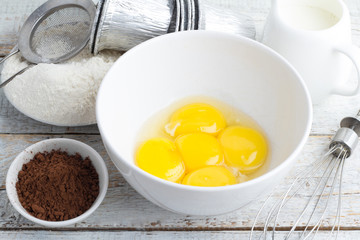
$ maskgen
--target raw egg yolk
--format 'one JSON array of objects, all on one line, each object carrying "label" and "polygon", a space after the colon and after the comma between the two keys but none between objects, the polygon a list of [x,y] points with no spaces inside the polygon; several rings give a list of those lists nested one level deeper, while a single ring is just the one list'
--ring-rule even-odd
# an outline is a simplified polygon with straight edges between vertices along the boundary
[{"label": "raw egg yolk", "polygon": [[175,141],[176,146],[180,153],[184,161],[187,171],[190,172],[203,167],[210,165],[217,165],[223,163],[223,153],[219,142],[216,137],[203,133],[193,133],[184,135],[178,137]]},{"label": "raw egg yolk", "polygon": [[138,149],[136,153],[136,163],[138,167],[151,174],[160,178],[173,182],[179,182],[185,174],[185,166],[183,161],[180,155],[176,149],[174,142],[165,138],[152,138],[141,145]]},{"label": "raw egg yolk", "polygon": [[202,168],[201,168],[190,173],[186,175],[182,181],[182,184],[194,186],[209,187],[213,187],[229,185],[236,184],[237,182],[235,177],[230,171],[223,167],[219,166],[210,166]]},{"label": "raw egg yolk", "polygon": [[189,104],[185,106],[178,109],[171,117],[169,123],[165,126],[165,130],[170,136],[175,137],[184,134],[199,132],[207,133],[216,136],[220,131],[226,127],[226,123],[225,119],[220,111],[210,105],[201,103],[195,103],[193,104]]},{"label": "raw egg yolk", "polygon": [[226,163],[230,166],[237,167],[241,172],[246,173],[250,173],[258,169],[264,162],[267,155],[267,144],[265,138],[257,131],[251,128],[244,127],[238,126],[230,126],[225,129],[220,133],[218,137],[223,148]]}]

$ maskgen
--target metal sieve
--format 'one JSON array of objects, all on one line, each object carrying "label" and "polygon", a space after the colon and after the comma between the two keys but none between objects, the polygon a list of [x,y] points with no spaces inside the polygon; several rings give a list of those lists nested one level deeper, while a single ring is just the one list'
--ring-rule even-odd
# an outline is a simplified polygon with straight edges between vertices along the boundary
[{"label": "metal sieve", "polygon": [[27,68],[23,69],[1,84],[0,88],[4,86],[19,74],[38,63],[58,63],[70,59],[80,52],[87,44],[90,38],[91,30],[96,10],[94,3],[89,0],[49,0],[38,8],[29,16],[20,31],[17,47],[0,62],[0,64],[13,55],[19,52],[25,59],[31,63]]}]

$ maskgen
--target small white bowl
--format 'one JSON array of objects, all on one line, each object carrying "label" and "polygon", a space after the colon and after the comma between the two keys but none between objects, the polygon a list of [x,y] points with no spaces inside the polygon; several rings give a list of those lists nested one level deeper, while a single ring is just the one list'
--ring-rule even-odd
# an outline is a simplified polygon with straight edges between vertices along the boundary
[{"label": "small white bowl", "polygon": [[[312,107],[309,94],[303,81],[294,68],[281,56],[266,46],[246,38],[222,33],[205,31],[188,31],[164,35],[145,42],[130,50],[117,60],[105,77],[99,89],[97,100],[97,121],[104,144],[111,159],[128,182],[147,199],[164,208],[179,213],[195,215],[214,215],[226,213],[238,209],[272,189],[289,171],[305,143],[309,134],[312,120]],[[201,95],[213,97],[238,109],[254,119],[261,126],[268,138],[270,146],[269,171],[260,177],[243,183],[221,187],[197,187],[178,184],[160,179],[138,168],[134,163],[134,152],[139,131],[147,119],[170,104],[186,97]]]},{"label": "small white bowl", "polygon": [[[104,199],[108,186],[108,173],[107,168],[101,156],[91,147],[79,141],[63,138],[55,138],[53,139],[43,140],[28,147],[18,155],[12,163],[8,171],[6,179],[6,191],[9,199],[14,208],[24,217],[38,224],[49,227],[61,227],[82,221],[95,211]],[[99,194],[98,196],[92,205],[86,212],[75,218],[63,221],[47,221],[39,219],[31,215],[24,209],[19,200],[16,189],[16,183],[18,180],[18,173],[22,168],[22,166],[31,160],[36,153],[45,151],[49,152],[54,149],[60,149],[70,154],[79,153],[83,158],[88,157],[91,161],[99,176]]]}]

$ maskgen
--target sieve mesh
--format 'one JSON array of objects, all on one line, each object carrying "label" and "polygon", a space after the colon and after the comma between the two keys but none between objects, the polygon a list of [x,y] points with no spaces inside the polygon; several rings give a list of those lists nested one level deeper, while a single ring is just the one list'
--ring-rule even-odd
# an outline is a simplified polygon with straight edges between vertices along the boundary
[{"label": "sieve mesh", "polygon": [[72,53],[83,46],[88,39],[91,29],[91,17],[85,9],[77,7],[66,7],[59,9],[49,15],[44,17],[38,22],[33,31],[30,41],[31,50],[44,59],[59,59],[67,55]]}]

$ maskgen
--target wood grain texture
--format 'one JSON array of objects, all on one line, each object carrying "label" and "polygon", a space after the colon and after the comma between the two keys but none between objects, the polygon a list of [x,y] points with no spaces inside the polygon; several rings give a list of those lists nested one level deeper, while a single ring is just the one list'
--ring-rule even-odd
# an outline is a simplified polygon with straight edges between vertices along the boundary
[{"label": "wood grain texture", "polygon": [[[0,13],[0,56],[3,56],[10,52],[10,51],[16,44],[19,32],[23,24],[26,20],[29,15],[42,4],[46,2],[46,0],[33,0],[29,1],[17,0],[2,0],[1,4]],[[93,0],[95,4],[99,0]]]},{"label": "wood grain texture", "polygon": [[[2,90],[0,88],[0,133],[12,134],[39,134],[43,133],[62,134],[72,134],[76,133],[97,134],[99,133],[97,126],[93,125],[80,127],[60,127],[41,123],[26,116],[13,107],[6,98]],[[311,131],[311,135],[333,135],[339,127],[340,120],[347,116],[355,116],[360,107],[360,97],[358,96],[349,97],[339,96],[332,96],[321,104],[314,106],[312,127]]]},{"label": "wood grain texture", "polygon": [[[66,137],[79,140],[88,144],[97,150],[104,158],[109,171],[110,183],[106,198],[94,214],[84,221],[65,229],[100,229],[137,230],[200,230],[250,230],[258,210],[261,206],[264,199],[254,202],[239,210],[229,214],[218,216],[188,216],[176,214],[162,209],[147,201],[128,185],[109,159],[99,136],[93,135],[65,135],[59,137]],[[0,169],[0,179],[2,179],[0,190],[0,228],[11,229],[37,229],[42,227],[23,218],[11,206],[4,190],[5,179],[7,170],[15,156],[23,149],[32,144],[41,140],[54,137],[50,135],[0,135],[0,150],[2,162]],[[358,148],[352,158],[348,160],[345,167],[343,196],[342,203],[343,204],[341,226],[346,229],[353,229],[360,230],[360,189],[357,184],[360,177],[360,162],[356,161],[360,155],[360,148]],[[278,199],[283,191],[289,187],[292,182],[293,176],[314,159],[318,159],[324,151],[329,141],[329,137],[323,136],[311,137],[299,158],[296,167],[278,188],[273,196],[274,200]],[[302,203],[309,195],[298,195],[293,211],[288,212],[289,219],[294,219],[297,211],[296,203]],[[279,224],[284,230],[290,228],[289,221],[283,220]],[[326,216],[325,221],[325,228],[329,225],[334,216]],[[259,226],[263,223],[261,219]],[[305,222],[299,224],[304,226]]]},{"label": "wood grain texture", "polygon": [[[0,10],[0,27],[1,31],[0,38],[0,56],[5,55],[9,52],[16,43],[18,35],[18,33],[29,14],[47,0],[33,0],[25,2],[21,0],[3,0],[7,2]],[[262,29],[271,5],[271,0],[206,0],[220,6],[235,9],[240,13],[249,15],[253,18],[256,28],[258,37],[261,35]],[[360,2],[357,0],[343,0],[348,7],[351,15],[353,40],[355,45],[360,46]],[[93,0],[94,4],[98,2],[97,0]]]},{"label": "wood grain texture", "polygon": [[19,32],[28,15],[36,9],[36,8],[46,1],[44,0],[38,0],[26,1],[16,0],[14,1],[6,1],[6,5],[3,1],[0,10],[0,27],[1,31],[0,38],[0,47],[1,55],[3,55],[10,51],[16,43]]},{"label": "wood grain texture", "polygon": [[[126,183],[107,155],[103,145],[96,125],[75,128],[59,127],[43,124],[27,117],[19,112],[9,103],[0,89],[0,239],[152,239],[247,239],[254,218],[264,199],[252,203],[242,209],[226,215],[201,217],[175,214],[162,209],[147,201]],[[110,177],[110,183],[108,193],[102,204],[95,213],[84,221],[75,225],[60,229],[46,229],[25,219],[17,213],[11,205],[6,195],[5,186],[5,179],[7,171],[12,161],[18,153],[28,146],[41,140],[55,137],[66,137],[76,139],[86,143],[95,148],[103,157],[107,165]],[[311,136],[299,157],[297,165],[276,191],[271,200],[279,199],[280,192],[284,190],[291,184],[293,176],[311,161],[320,157],[326,148],[330,138],[338,128],[340,120],[346,116],[353,116],[360,108],[360,96],[349,97],[333,96],[323,103],[314,107],[314,119],[311,132]],[[346,162],[343,189],[343,208],[341,216],[341,222],[342,230],[339,235],[338,239],[360,239],[360,188],[359,184],[360,174],[360,148],[358,148],[351,159]],[[2,0],[0,11],[0,56],[6,55],[16,43],[19,30],[29,14],[46,0]],[[224,6],[235,9],[242,13],[250,15],[254,20],[257,31],[257,40],[261,34],[265,20],[270,8],[270,0],[208,0],[220,6]],[[345,0],[351,14],[353,43],[360,47],[360,0]],[[317,234],[318,239],[328,239],[329,233],[326,229],[333,216],[327,216],[324,229]],[[291,227],[288,221],[282,221],[278,224],[283,230],[287,230]],[[297,196],[299,203],[307,196],[302,195]],[[295,211],[289,211],[289,218],[293,218]],[[355,72],[349,82],[354,83],[355,77]],[[285,232],[279,232],[281,240]],[[263,223],[261,219],[259,226]]]},{"label": "wood grain texture", "polygon": [[[150,240],[159,239],[166,239],[179,240],[184,239],[203,240],[217,240],[219,239],[236,240],[248,239],[250,233],[239,231],[193,231],[189,232],[177,231],[169,231],[165,232],[157,231],[146,232],[130,231],[79,231],[75,232],[61,231],[5,231],[0,234],[0,239],[27,239],[31,240],[46,239],[67,240],[70,239],[74,240],[85,239],[92,240],[90,239],[125,240],[139,240],[146,239]],[[347,232],[343,231],[339,233],[338,239],[357,240],[360,234],[360,231],[349,231]],[[329,232],[319,232],[316,239],[321,240],[328,240]],[[285,238],[285,233],[279,232],[279,239]],[[295,235],[300,236],[299,231]]]},{"label": "wood grain texture", "polygon": [[[0,92],[0,133],[52,133],[56,134],[69,133],[88,133],[95,134],[99,132],[96,125],[77,128],[56,127],[40,123],[29,118],[17,111],[6,99],[1,89]],[[339,125],[339,121],[346,116],[353,116],[360,108],[360,96],[351,97],[337,96],[331,96],[328,100],[321,104],[314,107],[314,119],[311,133],[315,135],[322,134],[333,134],[337,129]],[[0,45],[2,44],[1,36],[9,35],[9,33],[13,33],[13,40],[7,42],[12,46],[16,43],[16,37],[14,33],[18,31],[26,17],[33,10],[46,0],[37,0],[27,1],[15,0],[13,1],[7,1],[4,8],[0,8]],[[237,9],[242,13],[250,15],[254,20],[258,34],[260,34],[270,7],[270,1],[262,0],[253,1],[245,0],[240,1],[232,0],[219,0],[221,1],[210,0],[215,4],[232,8]],[[360,1],[356,0],[348,0],[344,2],[348,5],[351,15],[353,41],[355,45],[360,46]],[[355,81],[356,75],[354,71],[349,83]],[[0,50],[0,56],[8,52]],[[1,18],[8,18],[11,20],[1,21]],[[12,20],[17,19],[17,21]]]},{"label": "wood grain texture", "polygon": [[26,116],[13,107],[6,98],[3,89],[0,89],[0,133],[11,134],[22,134],[47,133],[59,134],[70,133],[76,133],[97,134],[99,133],[98,129],[96,125],[92,125],[80,127],[61,127],[45,124],[32,119]]}]

